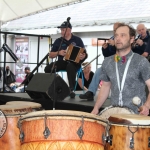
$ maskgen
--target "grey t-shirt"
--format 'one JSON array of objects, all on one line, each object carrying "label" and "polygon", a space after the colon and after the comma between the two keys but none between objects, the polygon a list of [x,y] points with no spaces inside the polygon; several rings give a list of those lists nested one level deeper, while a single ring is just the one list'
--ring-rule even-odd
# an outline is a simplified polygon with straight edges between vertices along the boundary
[{"label": "grey t-shirt", "polygon": [[[123,107],[126,107],[133,110],[136,113],[138,113],[138,110],[136,106],[132,103],[132,99],[136,96],[140,98],[141,100],[141,104],[139,105],[143,105],[144,104],[146,100],[145,85],[145,81],[149,79],[150,79],[150,65],[147,59],[142,56],[138,54],[134,53],[128,69],[125,81],[124,86],[122,93]],[[111,82],[111,104],[114,106],[118,106],[119,98],[119,90],[117,80],[115,63],[114,55],[111,56],[106,58],[105,58],[104,62],[103,62],[101,70],[100,79],[101,80],[108,82]],[[128,60],[132,54],[134,52],[130,51],[126,56],[126,62],[124,63],[120,62],[122,61],[117,62],[120,81],[120,83],[121,83],[125,68],[126,65]]]}]

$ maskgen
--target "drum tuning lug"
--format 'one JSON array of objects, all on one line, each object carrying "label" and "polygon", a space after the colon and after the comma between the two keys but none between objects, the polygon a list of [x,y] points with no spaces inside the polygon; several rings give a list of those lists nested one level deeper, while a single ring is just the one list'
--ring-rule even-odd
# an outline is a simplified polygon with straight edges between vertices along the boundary
[{"label": "drum tuning lug", "polygon": [[24,138],[25,134],[24,136],[24,132],[21,131],[19,137],[22,142],[23,142]]},{"label": "drum tuning lug", "polygon": [[108,138],[108,142],[111,146],[112,144],[113,134],[112,136],[111,134]]},{"label": "drum tuning lug", "polygon": [[43,134],[45,138],[46,139],[47,139],[51,133],[48,127],[47,128],[47,124],[46,120],[47,122],[47,117],[45,113],[44,121],[45,127],[45,131],[44,129]]},{"label": "drum tuning lug", "polygon": [[79,137],[81,141],[84,134],[83,128],[84,120],[83,115],[82,117],[81,126],[79,128],[77,132],[77,133]]},{"label": "drum tuning lug", "polygon": [[134,148],[134,135],[138,130],[138,125],[135,131],[131,131],[130,126],[128,126],[128,130],[131,132],[132,136],[130,139],[130,144],[129,148],[132,149]]},{"label": "drum tuning lug", "polygon": [[102,137],[103,143],[107,142],[107,138],[103,133]]},{"label": "drum tuning lug", "polygon": [[148,147],[150,147],[150,137],[148,137]]},{"label": "drum tuning lug", "polygon": [[102,139],[104,143],[109,143],[110,139],[110,135],[109,134],[110,126],[108,122],[107,125],[105,128],[105,132],[102,136]]},{"label": "drum tuning lug", "polygon": [[43,134],[46,140],[49,136],[50,134],[50,131],[48,127],[46,127],[43,133]]},{"label": "drum tuning lug", "polygon": [[134,138],[130,138],[130,149],[133,149],[134,147]]},{"label": "drum tuning lug", "polygon": [[22,130],[22,125],[20,121],[20,117],[17,124],[18,129],[19,127],[20,132],[19,139],[23,142],[25,134],[24,133]]}]

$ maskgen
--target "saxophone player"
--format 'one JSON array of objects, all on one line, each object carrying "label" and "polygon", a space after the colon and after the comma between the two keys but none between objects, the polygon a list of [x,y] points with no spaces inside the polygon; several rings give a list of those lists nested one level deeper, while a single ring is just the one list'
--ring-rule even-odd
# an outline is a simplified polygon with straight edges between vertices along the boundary
[{"label": "saxophone player", "polygon": [[148,48],[146,48],[148,43],[148,41],[150,38],[149,31],[148,33],[147,29],[144,24],[138,24],[137,29],[136,29],[138,34],[138,38],[135,39],[134,43],[132,48],[133,52],[137,53],[145,57],[149,57],[148,56],[150,53],[150,49]]}]

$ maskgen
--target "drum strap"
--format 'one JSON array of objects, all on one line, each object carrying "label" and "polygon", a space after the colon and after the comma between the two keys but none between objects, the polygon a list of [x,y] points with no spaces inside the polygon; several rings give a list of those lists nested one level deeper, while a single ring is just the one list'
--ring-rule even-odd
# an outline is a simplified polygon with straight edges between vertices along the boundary
[{"label": "drum strap", "polygon": [[134,54],[133,52],[132,54],[128,60],[124,71],[123,77],[120,85],[120,81],[118,68],[118,64],[117,66],[118,63],[116,61],[116,72],[117,80],[119,91],[119,101],[118,105],[121,106],[123,106],[122,96],[122,92],[123,90],[126,77],[129,66],[132,58]]}]

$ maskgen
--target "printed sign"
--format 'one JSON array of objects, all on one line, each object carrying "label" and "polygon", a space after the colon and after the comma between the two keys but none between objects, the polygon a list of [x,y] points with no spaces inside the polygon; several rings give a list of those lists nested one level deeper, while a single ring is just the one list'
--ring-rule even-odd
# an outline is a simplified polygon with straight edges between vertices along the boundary
[{"label": "printed sign", "polygon": [[6,117],[2,111],[0,111],[0,138],[3,136],[7,128],[7,121]]}]

